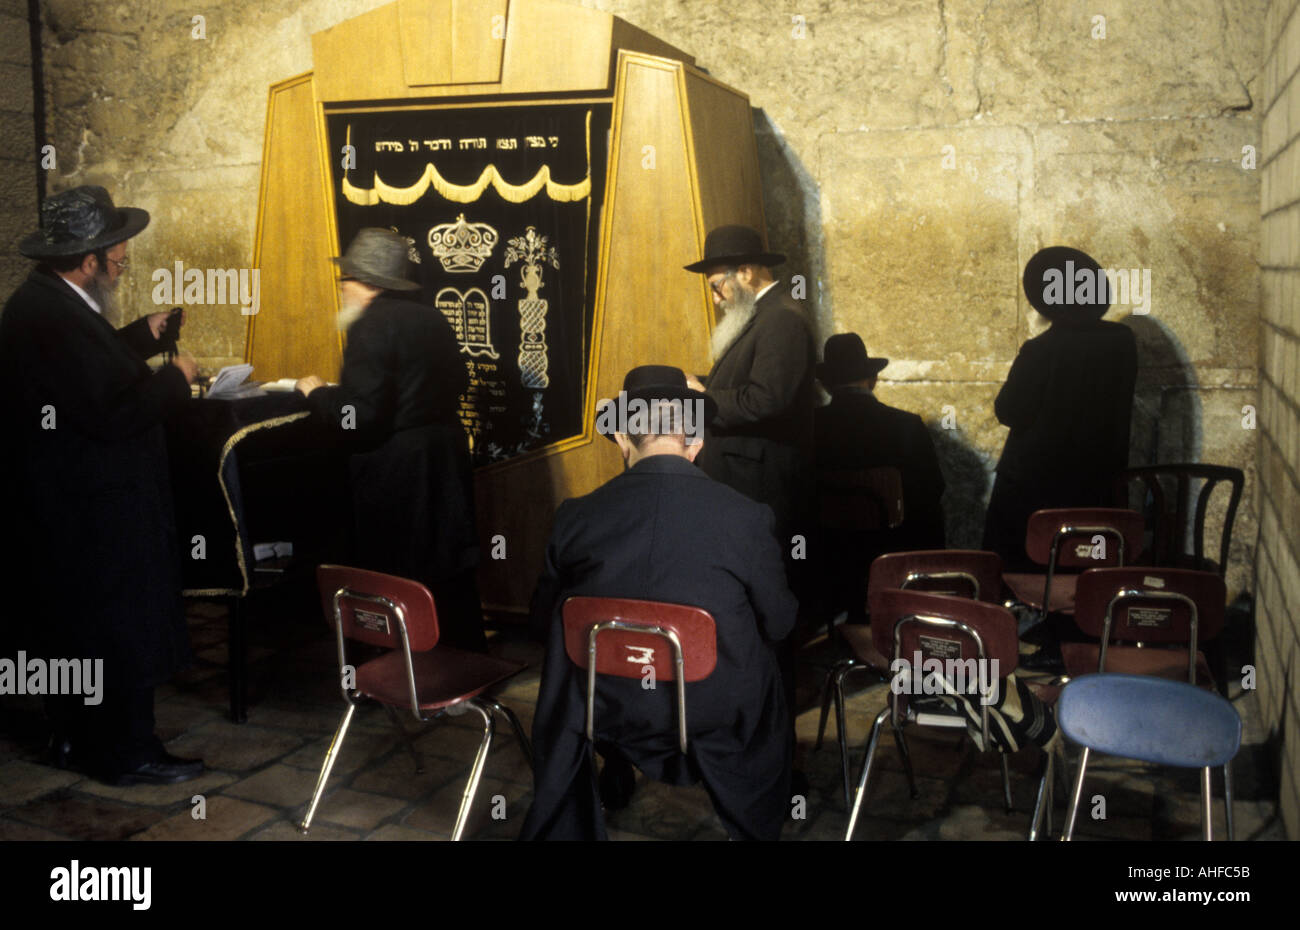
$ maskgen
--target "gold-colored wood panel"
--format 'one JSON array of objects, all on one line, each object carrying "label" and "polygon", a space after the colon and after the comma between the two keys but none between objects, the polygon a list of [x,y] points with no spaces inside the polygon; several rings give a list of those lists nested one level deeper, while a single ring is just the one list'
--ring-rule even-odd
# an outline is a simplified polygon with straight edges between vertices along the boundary
[{"label": "gold-colored wood panel", "polygon": [[451,29],[452,67],[451,84],[499,83],[501,79],[504,39],[508,26],[507,0],[452,0],[453,15]]},{"label": "gold-colored wood panel", "polygon": [[747,96],[688,68],[685,74],[695,169],[698,178],[703,232],[724,224],[742,224],[751,226],[765,235],[765,222],[761,194],[761,180],[753,129],[752,110]]},{"label": "gold-colored wood panel", "polygon": [[337,375],[341,358],[340,340],[334,322],[338,303],[332,263],[334,227],[329,211],[323,161],[324,143],[319,134],[318,111],[310,73],[271,86],[269,95],[253,265],[260,270],[261,310],[249,319],[244,359],[254,365],[257,380],[302,376],[314,372],[330,380]]},{"label": "gold-colored wood panel", "polygon": [[398,38],[405,84],[412,86],[444,84],[453,82],[452,43],[447,40],[452,30],[452,0],[397,0]]},{"label": "gold-colored wood panel", "polygon": [[383,99],[428,94],[431,88],[409,89],[404,75],[397,2],[375,9],[312,35],[313,71],[316,77],[318,99],[322,101]]}]

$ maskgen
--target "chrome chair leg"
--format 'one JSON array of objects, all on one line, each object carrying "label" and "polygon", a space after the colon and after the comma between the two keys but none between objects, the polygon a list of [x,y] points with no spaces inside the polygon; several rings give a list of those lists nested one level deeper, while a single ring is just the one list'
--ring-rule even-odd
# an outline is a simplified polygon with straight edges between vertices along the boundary
[{"label": "chrome chair leg", "polygon": [[835,706],[837,733],[837,739],[839,747],[846,811],[850,803],[850,782],[849,753],[847,735],[847,719],[844,690],[844,679],[853,666],[845,665],[836,669],[833,687]]},{"label": "chrome chair leg", "polygon": [[355,704],[349,703],[332,741],[327,751],[309,807],[300,826],[301,833],[307,834],[334,763],[336,759],[356,708]]},{"label": "chrome chair leg", "polygon": [[838,664],[827,671],[822,691],[822,697],[816,741],[814,745],[814,751],[819,750],[822,746],[832,698],[832,681],[838,668]]},{"label": "chrome chair leg", "polygon": [[999,752],[1000,758],[1005,809],[1007,813],[1013,812],[1013,804],[1010,784],[1009,767],[1007,756],[1005,752]]},{"label": "chrome chair leg", "polygon": [[887,707],[879,713],[874,722],[868,743],[862,771],[858,784],[845,836],[845,841],[850,841],[856,828],[857,821],[865,794],[871,767],[877,744],[880,729],[886,719],[891,713],[891,709]]},{"label": "chrome chair leg", "polygon": [[1072,840],[1077,817],[1078,807],[1081,799],[1083,786],[1090,750],[1084,746],[1081,753],[1078,770],[1075,780],[1066,825],[1062,838],[1063,842]]},{"label": "chrome chair leg", "polygon": [[1212,840],[1212,822],[1213,818],[1212,807],[1211,768],[1206,766],[1201,772],[1201,811],[1203,839],[1208,842]]},{"label": "chrome chair leg", "polygon": [[1233,799],[1231,769],[1231,763],[1224,764],[1223,771],[1225,810],[1225,817],[1227,840],[1231,842],[1235,839],[1233,808]]},{"label": "chrome chair leg", "polygon": [[520,722],[512,710],[493,699],[483,699],[485,703],[489,705],[493,711],[498,712],[508,721],[513,729],[522,751],[532,771],[533,767],[533,757],[530,743]]},{"label": "chrome chair leg", "polygon": [[1049,749],[1045,753],[1042,772],[1036,796],[1035,806],[1032,815],[1028,839],[1031,843],[1037,840],[1040,834],[1044,815],[1048,818],[1047,830],[1050,834],[1051,798],[1051,793],[1054,763],[1054,752]]},{"label": "chrome chair leg", "polygon": [[451,838],[452,842],[461,840],[476,791],[484,769],[487,756],[494,735],[494,718],[490,707],[477,699],[471,699],[466,703],[483,717],[484,723],[483,737],[464,792]]},{"label": "chrome chair leg", "polygon": [[902,728],[901,724],[893,723],[894,739],[902,761],[909,786],[910,796],[914,800],[920,796],[916,784],[910,754]]},{"label": "chrome chair leg", "polygon": [[415,747],[414,742],[409,733],[401,722],[393,705],[383,704],[384,710],[406,746],[414,762],[416,775],[424,773],[421,759]]}]

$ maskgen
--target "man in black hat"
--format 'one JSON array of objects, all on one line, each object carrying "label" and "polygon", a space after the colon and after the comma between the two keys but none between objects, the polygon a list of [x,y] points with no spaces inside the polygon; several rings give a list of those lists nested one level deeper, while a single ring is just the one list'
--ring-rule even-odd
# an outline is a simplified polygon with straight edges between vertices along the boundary
[{"label": "man in black hat", "polygon": [[1109,284],[1098,262],[1077,249],[1057,246],[1041,250],[1027,262],[1022,285],[1030,304],[1052,323],[1047,330],[1023,345],[995,402],[996,417],[1010,429],[999,463],[986,520],[983,548],[998,552],[1010,572],[1034,569],[1024,547],[1028,516],[1041,508],[1111,506],[1115,477],[1127,466],[1130,424],[1137,369],[1136,341],[1131,330],[1121,324],[1102,320],[1110,304]]},{"label": "man in black hat", "polygon": [[707,234],[703,259],[684,267],[705,274],[715,306],[723,314],[712,335],[713,366],[703,384],[693,380],[693,386],[708,393],[718,406],[718,414],[708,426],[706,446],[697,462],[709,476],[774,509],[777,532],[787,550],[804,508],[805,472],[810,454],[815,349],[805,317],[786,286],[777,283],[769,269],[784,261],[784,256],[766,251],[759,234],[749,227],[732,225],[716,228]]},{"label": "man in black hat", "polygon": [[851,614],[862,614],[867,569],[873,556],[887,552],[944,547],[944,524],[941,500],[945,485],[931,435],[918,415],[882,404],[873,394],[879,373],[888,363],[888,359],[870,357],[859,335],[852,333],[830,336],[824,347],[824,362],[817,366],[817,378],[832,396],[831,403],[814,411],[815,463],[816,469],[840,471],[892,466],[901,471],[903,496],[903,522],[899,527],[876,534],[838,534],[833,542],[824,536],[813,559],[824,566],[829,556],[832,575],[844,577],[853,593],[845,603],[834,603],[834,609],[849,609]]},{"label": "man in black hat", "polygon": [[651,778],[680,785],[702,780],[728,833],[735,839],[777,839],[790,808],[791,727],[773,646],[791,630],[798,607],[786,584],[771,510],[712,480],[691,464],[708,444],[698,433],[700,407],[708,419],[716,412],[710,399],[689,387],[681,370],[665,366],[643,366],[628,373],[619,399],[598,418],[598,428],[617,443],[628,469],[587,496],[564,502],[557,511],[542,573],[532,601],[533,621],[549,640],[533,729],[535,798],[522,830],[524,839],[605,839],[593,760],[585,739],[585,673],[571,664],[565,652],[561,608],[568,596],[579,595],[657,600],[699,606],[714,615],[717,634],[717,665],[708,679],[686,684],[688,756],[678,750],[674,688],[645,689],[639,679],[599,678],[595,735],[609,766],[627,760]]},{"label": "man in black hat", "polygon": [[30,644],[42,658],[103,660],[102,695],[52,695],[46,701],[54,728],[54,762],[84,769],[115,784],[179,782],[200,775],[203,763],[171,757],[154,734],[153,690],[190,661],[190,645],[180,597],[180,554],[174,521],[163,420],[187,402],[197,366],[184,354],[152,373],[143,359],[161,350],[167,312],[151,314],[117,331],[101,314],[126,264],[126,242],[149,223],[147,211],[116,207],[103,187],[85,186],[52,195],[40,207],[40,230],[20,242],[20,253],[41,262],[7,302],[0,318],[0,391],[4,432],[9,442],[0,483],[9,520],[4,565],[10,576],[7,594],[18,599],[4,620],[20,644]]},{"label": "man in black hat", "polygon": [[353,559],[358,566],[414,579],[430,587],[438,611],[441,642],[463,649],[487,649],[476,575],[479,553],[473,496],[473,478],[466,434],[458,417],[459,399],[469,385],[468,373],[452,328],[440,310],[404,298],[420,286],[408,278],[408,245],[405,239],[388,229],[360,229],[343,257],[333,259],[339,267],[341,306],[339,325],[348,332],[339,385],[326,387],[316,375],[301,379],[296,388],[307,396],[317,419],[354,449],[349,461],[354,530]]}]

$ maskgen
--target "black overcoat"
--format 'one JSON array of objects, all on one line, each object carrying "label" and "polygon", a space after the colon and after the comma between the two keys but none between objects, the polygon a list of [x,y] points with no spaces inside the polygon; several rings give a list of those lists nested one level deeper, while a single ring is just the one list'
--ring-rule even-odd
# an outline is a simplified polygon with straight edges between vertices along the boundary
[{"label": "black overcoat", "polygon": [[561,610],[565,598],[582,595],[659,600],[698,606],[711,612],[717,625],[718,661],[710,678],[686,685],[690,755],[684,759],[677,746],[674,686],[663,682],[654,690],[643,689],[640,679],[599,678],[596,705],[596,739],[616,743],[647,776],[677,784],[702,779],[732,837],[776,840],[790,809],[791,726],[772,643],[785,637],[795,622],[797,604],[787,587],[769,509],[708,478],[683,457],[650,456],[585,497],[566,501],[557,511],[543,571],[533,599],[533,620],[546,631],[548,644],[534,723],[535,798],[522,830],[524,839],[604,839],[605,831],[585,737],[585,673],[572,665],[565,654]]},{"label": "black overcoat", "polygon": [[1094,321],[1072,325],[1059,321],[1023,345],[994,404],[997,420],[1011,429],[999,461],[985,528],[984,547],[1000,553],[1009,568],[1017,570],[1031,567],[1023,546],[1027,519],[1034,510],[1057,507],[1109,505],[1113,498],[1113,481],[1128,464],[1130,426],[1137,368],[1136,340],[1130,328],[1111,321]]},{"label": "black overcoat", "polygon": [[813,375],[816,355],[810,331],[800,308],[779,282],[759,298],[754,317],[715,363],[704,383],[709,395],[717,402],[718,412],[706,431],[707,441],[696,462],[710,477],[773,508],[778,535],[785,537],[807,508],[809,486],[807,469],[812,447]]},{"label": "black overcoat", "polygon": [[176,537],[163,420],[189,400],[190,392],[182,371],[169,364],[152,374],[143,359],[159,350],[144,318],[117,331],[59,277],[37,269],[9,299],[0,318],[0,373],[5,435],[14,445],[5,451],[3,486],[7,517],[5,566],[25,608],[5,619],[18,627],[17,642],[31,642],[50,656],[104,659],[108,684],[139,688],[160,684],[189,661],[190,651],[180,595],[180,548]]},{"label": "black overcoat", "polygon": [[[355,560],[363,567],[415,579],[433,588],[477,566],[478,552],[473,496],[473,478],[466,435],[457,416],[460,396],[468,387],[468,373],[450,324],[437,308],[380,295],[349,328],[339,385],[315,389],[307,398],[316,416],[351,446],[350,471],[353,507]],[[480,614],[478,630],[446,630],[448,643],[460,640],[459,633],[482,637]]]}]

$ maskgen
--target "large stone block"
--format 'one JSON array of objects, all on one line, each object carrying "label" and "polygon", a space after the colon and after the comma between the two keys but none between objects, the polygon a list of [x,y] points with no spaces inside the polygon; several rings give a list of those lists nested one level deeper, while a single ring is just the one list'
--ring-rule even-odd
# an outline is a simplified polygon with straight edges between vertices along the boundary
[{"label": "large stone block", "polygon": [[906,132],[835,133],[822,137],[816,169],[821,183],[830,297],[837,328],[859,332],[876,353],[909,360],[1009,362],[1015,355],[1020,302],[1019,202],[1022,180],[1032,170],[1029,135],[1019,130],[989,127]]}]

